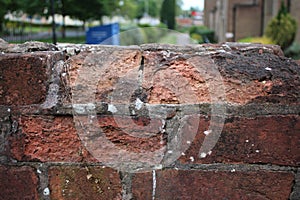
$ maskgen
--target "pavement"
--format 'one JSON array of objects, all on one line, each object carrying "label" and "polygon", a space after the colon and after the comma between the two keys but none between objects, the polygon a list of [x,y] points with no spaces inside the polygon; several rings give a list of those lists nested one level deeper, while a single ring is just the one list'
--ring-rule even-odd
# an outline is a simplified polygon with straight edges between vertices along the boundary
[{"label": "pavement", "polygon": [[190,38],[189,34],[185,33],[181,33],[177,32],[179,33],[173,33],[176,34],[177,40],[177,44],[180,45],[195,44],[197,44],[196,40],[195,42],[192,38]]}]

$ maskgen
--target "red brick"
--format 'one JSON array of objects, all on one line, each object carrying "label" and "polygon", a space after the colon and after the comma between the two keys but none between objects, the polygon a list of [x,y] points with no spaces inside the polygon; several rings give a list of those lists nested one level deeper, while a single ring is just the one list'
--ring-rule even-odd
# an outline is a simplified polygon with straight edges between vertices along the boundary
[{"label": "red brick", "polygon": [[200,74],[193,66],[189,64],[185,61],[180,60],[167,62],[165,66],[161,64],[165,61],[165,52],[148,52],[144,55],[145,59],[145,65],[144,72],[143,87],[148,93],[148,102],[150,103],[157,104],[161,103],[162,104],[168,103],[169,104],[189,103],[206,102],[210,102],[210,97],[208,88],[205,81],[205,77]]},{"label": "red brick", "polygon": [[114,143],[119,147],[134,152],[148,151],[152,152],[161,148],[166,144],[163,138],[163,134],[161,131],[162,121],[157,119],[149,119],[146,117],[142,117],[134,118],[118,116],[100,116],[99,119],[99,124],[103,131],[105,132],[107,139]]},{"label": "red brick", "polygon": [[[105,51],[101,51],[93,53],[87,52],[83,52],[71,58],[66,62],[67,70],[68,75],[65,80],[67,87],[74,89],[73,92],[76,95],[78,91],[81,94],[74,99],[73,95],[73,102],[77,102],[84,103],[91,102],[90,100],[91,96],[98,101],[109,101],[109,96],[115,88],[116,84],[118,83],[119,79],[130,74],[131,72],[138,73],[141,62],[141,51],[134,49],[122,49],[104,48]],[[125,90],[128,88],[128,84],[121,84]],[[134,83],[136,83],[137,76],[135,76]],[[78,86],[85,89],[78,89]],[[122,99],[121,102],[125,102]]]},{"label": "red brick", "polygon": [[[195,119],[190,119],[183,131],[183,135],[188,134],[190,129],[189,126],[195,126],[199,125],[198,133],[188,150],[185,152],[185,156],[181,156],[179,160],[183,163],[265,163],[292,166],[299,166],[300,138],[300,118],[297,116],[270,116],[268,117],[244,118],[235,117],[227,120],[224,126],[221,136],[218,140],[216,146],[212,149],[212,153],[204,158],[199,158],[199,151],[205,137],[204,133],[209,127],[209,119],[200,118],[200,122]],[[80,162],[81,161],[96,162],[88,152],[80,139],[74,126],[73,118],[64,116],[56,117],[27,117],[23,116],[19,121],[21,129],[17,134],[10,137],[11,155],[19,161],[32,161],[37,160],[45,162],[52,161]],[[99,123],[95,128],[100,128],[105,134],[107,139],[121,149],[125,149],[130,152],[153,151],[160,149],[166,144],[163,133],[159,132],[163,122],[153,119],[154,127],[144,129],[143,118],[133,122],[130,117],[111,116],[103,116],[98,117]],[[143,134],[144,132],[154,134],[153,136],[144,138],[129,134]],[[106,160],[105,154],[98,155],[97,150],[95,155],[98,160]],[[94,149],[91,147],[98,147],[101,142],[95,139],[93,145],[87,147]],[[193,157],[194,161],[190,158]]]},{"label": "red brick", "polygon": [[[288,172],[249,171],[247,172],[235,171],[237,172],[213,171],[201,171],[191,170],[187,171],[183,170],[165,170],[156,172],[156,180],[155,199],[165,200],[172,199],[208,199],[216,200],[220,199],[237,199],[248,200],[257,199],[255,200],[268,199],[277,200],[288,199],[292,186],[295,174]],[[135,199],[152,199],[152,174],[150,173],[134,174],[132,185],[133,195]]]},{"label": "red brick", "polygon": [[[101,144],[102,140],[97,140],[100,129],[105,135],[109,142],[111,142],[121,149],[125,149],[131,152],[151,151],[152,152],[163,147],[164,145],[163,133],[161,133],[162,121],[155,119],[151,119],[140,117],[133,119],[131,117],[111,116],[98,116],[99,123],[93,124],[93,128],[95,128],[96,136],[92,133],[87,135],[94,140],[87,148],[82,144],[82,140],[78,135],[82,132],[77,132],[72,116],[47,116],[22,116],[19,120],[20,129],[17,134],[10,137],[11,154],[16,159],[20,161],[36,161],[36,160],[44,162],[51,161],[59,162],[63,161],[68,162],[81,162],[79,161],[98,162],[86,151],[94,148],[98,149]],[[78,119],[84,127],[90,121],[87,117],[81,116],[76,118],[76,122]],[[99,161],[107,159],[100,156],[110,156],[105,154],[98,155],[97,152],[92,152]],[[88,128],[82,127],[86,130]],[[85,137],[85,135],[80,136]]]},{"label": "red brick", "polygon": [[152,199],[153,187],[153,177],[151,173],[137,173],[133,175],[132,180],[132,189],[133,199],[139,200],[140,199]]},{"label": "red brick", "polygon": [[27,199],[38,200],[38,190],[37,192],[38,184],[38,178],[31,167],[24,166],[20,167],[6,166],[0,166],[0,189],[1,193],[0,198],[1,200],[16,199]]},{"label": "red brick", "polygon": [[65,117],[27,116],[29,117],[24,116],[19,119],[19,123],[21,130],[15,135],[11,136],[10,140],[11,152],[13,157],[20,161],[69,161],[78,162],[82,161],[84,157],[88,154],[85,149],[82,145],[79,137],[76,132],[73,121],[72,117]]},{"label": "red brick", "polygon": [[[250,52],[240,53],[232,52],[225,54],[215,54],[212,58],[203,56],[195,57],[188,59],[180,59],[181,52],[158,51],[146,51],[144,54],[145,61],[143,87],[148,92],[148,101],[153,104],[162,103],[172,104],[187,103],[211,102],[212,97],[217,97],[222,98],[228,102],[233,103],[245,104],[255,102],[266,102],[288,104],[299,104],[300,89],[300,82],[298,78],[300,70],[296,63],[281,58],[275,55],[267,53],[261,55],[257,52]],[[200,67],[200,72],[194,67]],[[214,69],[217,73],[212,74]],[[217,47],[212,49],[217,50]]]},{"label": "red brick", "polygon": [[7,54],[0,56],[0,72],[1,76],[0,83],[0,104],[5,105],[20,105],[39,104],[43,103],[47,95],[47,91],[48,81],[50,77],[50,71],[54,62],[58,60],[62,57],[60,53],[49,52],[41,53],[42,52],[37,52],[33,54],[31,53],[18,54]]},{"label": "red brick", "polygon": [[118,172],[109,168],[95,167],[97,166],[89,167],[63,166],[61,167],[51,167],[49,170],[49,180],[51,195],[51,199],[63,200],[61,199],[68,200],[66,199],[75,200],[95,200],[99,199],[104,200],[121,200],[121,183]]},{"label": "red brick", "polygon": [[286,105],[289,104],[299,104],[300,90],[300,82],[298,78],[300,73],[300,68],[295,62],[272,53],[266,53],[260,54],[258,49],[256,50],[251,50],[243,52],[231,52],[234,54],[225,54],[213,56],[213,59],[221,74],[226,88],[226,95],[227,101],[237,103],[277,103]]},{"label": "red brick", "polygon": [[[205,136],[204,131],[208,129],[208,120],[204,119],[200,119],[198,133],[190,147],[180,159],[182,163],[264,163],[291,166],[299,166],[300,162],[300,116],[270,116],[266,117],[244,118],[235,117],[226,120],[222,133],[216,145],[212,150],[211,155],[207,155],[206,158],[199,158],[199,151]],[[192,156],[195,160],[192,162],[190,158]],[[193,121],[191,126],[196,123]]]},{"label": "red brick", "polygon": [[8,145],[8,141],[7,139],[9,134],[12,130],[11,131],[12,127],[10,120],[9,114],[10,114],[7,110],[7,108],[0,108],[0,161],[2,160],[1,157],[3,156],[7,156],[8,152],[9,154]]}]

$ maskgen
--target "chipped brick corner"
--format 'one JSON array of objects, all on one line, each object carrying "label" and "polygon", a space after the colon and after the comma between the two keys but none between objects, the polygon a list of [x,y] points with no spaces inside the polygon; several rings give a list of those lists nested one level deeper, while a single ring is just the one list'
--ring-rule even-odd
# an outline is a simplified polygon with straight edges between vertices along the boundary
[{"label": "chipped brick corner", "polygon": [[[300,198],[300,104],[300,71],[299,62],[285,57],[278,46],[270,45],[230,43],[183,46],[152,44],[137,46],[123,47],[92,45],[54,45],[37,42],[29,42],[22,44],[9,44],[0,39],[0,183],[1,199],[182,199],[288,199],[295,200]],[[107,140],[123,151],[137,153],[154,152],[163,149],[160,153],[167,164],[161,164],[140,172],[138,163],[133,171],[127,171],[120,167],[106,164],[112,154],[102,152],[94,153],[90,150],[103,144],[96,132],[100,129]],[[217,119],[212,127],[221,127],[221,134],[212,150],[205,153],[198,152],[207,137],[211,132],[211,119]],[[177,137],[190,139],[181,141],[188,145],[173,162],[167,162],[177,145],[167,145]],[[89,148],[86,144],[92,140],[83,140],[82,135],[86,128],[78,127],[78,119],[83,125],[90,124],[88,131],[95,131],[90,137],[97,142]],[[81,106],[91,106],[91,96],[95,117],[86,119]],[[214,82],[215,77],[208,70],[214,67],[220,76],[222,81]],[[224,109],[223,113],[212,114],[212,107],[221,105]],[[225,91],[222,97],[215,89],[221,85]],[[181,119],[186,119],[186,124],[180,124]],[[74,96],[74,91],[79,91],[80,95]]]}]

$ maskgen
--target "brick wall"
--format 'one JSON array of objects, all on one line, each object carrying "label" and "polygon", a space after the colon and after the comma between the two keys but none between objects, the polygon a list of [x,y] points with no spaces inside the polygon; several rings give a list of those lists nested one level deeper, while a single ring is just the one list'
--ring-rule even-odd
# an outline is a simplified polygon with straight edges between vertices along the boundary
[{"label": "brick wall", "polygon": [[[254,37],[258,36],[262,34],[261,27],[261,14],[260,16],[261,11],[261,7],[257,5],[255,6],[251,6],[245,7],[241,6],[237,8],[236,12],[235,31],[235,37],[236,41],[243,38],[252,36]],[[255,16],[252,14],[256,12]],[[233,24],[231,27],[233,28]]]},{"label": "brick wall", "polygon": [[1,40],[0,45],[0,131],[0,199],[183,199],[290,199],[295,200],[300,198],[300,112],[300,67],[292,60],[284,57],[278,46],[246,45],[230,43],[217,45],[189,46],[149,45],[122,47],[75,45],[63,45],[55,46],[34,42],[17,45],[8,44]]},{"label": "brick wall", "polygon": [[[226,11],[226,16],[225,16],[227,25],[226,32],[233,33],[235,32],[236,38],[230,38],[226,41],[231,41],[234,39],[237,41],[242,38],[247,37],[257,37],[263,35],[268,24],[272,18],[276,16],[281,5],[282,0],[228,0],[228,8]],[[206,0],[204,6],[204,25],[216,31],[216,36],[219,37],[220,33],[216,25],[219,21],[220,16],[220,11],[217,11],[218,2],[220,2],[223,0]],[[292,16],[297,22],[298,25],[300,21],[300,15],[298,11],[300,9],[300,5],[298,0],[284,0],[286,6],[290,1],[290,6],[289,11]],[[299,25],[296,33],[295,42],[300,44],[300,27]],[[236,7],[236,13],[234,14],[234,7]],[[234,20],[234,16],[235,14],[235,22]]]},{"label": "brick wall", "polygon": [[300,8],[299,2],[295,0],[291,0],[291,4],[290,11],[291,14],[297,22],[298,25],[297,29],[295,41],[296,43],[300,43],[300,25],[299,27],[300,19],[300,13],[298,12],[297,12]]}]

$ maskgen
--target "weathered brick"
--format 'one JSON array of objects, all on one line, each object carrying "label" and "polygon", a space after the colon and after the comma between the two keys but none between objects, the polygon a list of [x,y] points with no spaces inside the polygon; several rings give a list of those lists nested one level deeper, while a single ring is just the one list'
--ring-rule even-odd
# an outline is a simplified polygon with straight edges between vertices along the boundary
[{"label": "weathered brick", "polygon": [[49,181],[51,194],[51,198],[59,200],[59,199],[82,200],[94,200],[98,199],[109,200],[121,200],[121,183],[118,172],[109,168],[97,167],[96,166],[90,167],[63,166],[60,167],[51,167],[49,170]]},{"label": "weathered brick", "polygon": [[226,88],[226,94],[228,102],[241,103],[268,103],[291,104],[299,104],[300,94],[300,81],[299,79],[300,69],[296,62],[287,58],[270,53],[260,53],[259,50],[250,50],[245,52],[235,53],[231,55],[227,54],[215,55],[213,59],[222,75]]},{"label": "weathered brick", "polygon": [[[126,77],[133,73],[135,76],[131,83],[136,83],[141,62],[141,54],[140,50],[127,48],[121,49],[109,47],[104,47],[100,50],[93,52],[83,52],[69,59],[66,63],[67,68],[66,69],[68,76],[65,77],[66,88],[68,92],[72,93],[73,103],[87,103],[96,101],[103,101],[110,102],[110,94],[116,89],[116,85],[121,78],[126,76]],[[119,82],[120,90],[128,90],[128,84],[120,84]],[[122,103],[127,102],[123,98],[116,102]],[[64,102],[66,103],[70,102],[70,99]]]},{"label": "weathered brick", "polygon": [[288,199],[294,179],[294,174],[290,172],[251,171],[246,172],[238,171],[234,172],[216,171],[177,170],[165,170],[156,172],[156,187],[154,193],[153,190],[153,179],[151,173],[139,173],[134,175],[132,184],[133,197],[136,199],[151,199],[153,193],[155,194],[155,199],[167,200],[170,199],[239,199],[247,200],[245,199],[272,199],[277,200]]},{"label": "weathered brick", "polygon": [[[292,166],[299,166],[300,162],[300,117],[291,115],[289,116],[270,116],[250,118],[234,117],[226,120],[221,135],[212,151],[210,155],[207,154],[205,158],[199,158],[199,151],[205,137],[204,131],[208,130],[208,119],[200,119],[198,133],[195,138],[190,147],[180,159],[182,163],[258,163],[267,164],[265,163]],[[192,119],[191,120],[190,126],[197,125],[198,120]],[[192,162],[191,157],[195,158]]]},{"label": "weathered brick", "polygon": [[38,200],[38,190],[37,192],[38,184],[38,179],[34,171],[31,167],[24,166],[20,167],[6,166],[0,166],[0,189],[1,193],[0,198],[1,200],[14,199],[27,199]]},{"label": "weathered brick", "polygon": [[298,174],[296,174],[293,188],[290,196],[290,200],[296,200],[300,199],[300,174],[299,167],[297,173]]},{"label": "weathered brick", "polygon": [[[145,64],[144,71],[143,87],[146,92],[147,90],[148,97],[147,102],[154,104],[170,104],[206,102],[210,102],[210,97],[208,87],[205,81],[206,77],[197,71],[197,69],[190,64],[185,60],[181,59],[174,60],[173,58],[178,55],[174,52],[170,53],[166,51],[156,51],[150,52],[150,51],[144,53]],[[204,63],[207,59],[203,59]]]},{"label": "weathered brick", "polygon": [[[299,140],[300,122],[298,116],[272,116],[268,117],[244,118],[235,117],[227,120],[223,128],[222,133],[210,155],[207,154],[205,158],[199,158],[199,151],[205,137],[204,131],[209,130],[209,119],[200,117],[200,121],[191,118],[183,130],[183,136],[189,133],[189,126],[199,126],[198,133],[189,148],[179,160],[183,163],[269,163],[281,165],[299,166],[300,138]],[[21,129],[18,133],[10,136],[11,155],[19,161],[26,161],[39,160],[44,162],[49,161],[65,161],[69,162],[74,161],[78,162],[83,161],[96,162],[88,152],[83,144],[76,130],[72,117],[27,117],[23,116],[20,120],[19,124]],[[162,121],[156,120],[153,126],[144,128],[145,123],[144,118],[134,122],[130,117],[110,116],[98,116],[99,123],[95,125],[95,128],[100,129],[105,135],[107,139],[121,149],[125,149],[131,152],[135,152],[148,151],[152,152],[161,148],[166,144],[165,137],[161,132]],[[88,145],[89,149],[93,147],[98,147],[102,142],[94,139],[93,145]],[[148,134],[155,134],[150,137],[141,138],[141,134]],[[102,154],[97,156],[97,151],[94,155],[100,162]],[[91,134],[90,138],[99,136]]]},{"label": "weathered brick", "polygon": [[27,53],[29,52],[34,53],[32,52],[37,53],[43,51],[56,51],[57,49],[57,47],[53,44],[40,42],[38,41],[28,41],[21,44],[10,44],[7,42],[1,39],[0,40],[0,50],[3,55],[6,53]]},{"label": "weathered brick", "polygon": [[[252,103],[267,103],[298,104],[300,97],[300,82],[299,78],[300,70],[299,66],[293,61],[268,52],[259,53],[259,49],[245,50],[240,49],[236,51],[217,53],[220,47],[212,47],[210,56],[198,56],[190,52],[184,53],[180,51],[173,50],[156,50],[151,49],[144,52],[145,63],[144,72],[143,88],[147,91],[149,103],[168,103],[168,104],[209,102],[216,97],[226,99],[226,102],[243,104]],[[224,94],[221,93],[224,88]]]},{"label": "weathered brick", "polygon": [[70,161],[77,162],[82,161],[84,157],[88,156],[87,152],[82,145],[79,137],[76,132],[73,121],[72,117],[34,116],[22,116],[19,120],[19,126],[20,130],[16,134],[12,135],[10,139],[11,153],[13,157],[20,161],[44,161],[42,162],[51,161]]},{"label": "weathered brick", "polygon": [[[146,117],[142,117],[134,118],[122,116],[100,116],[99,119],[99,124],[103,131],[106,135],[107,139],[114,143],[119,147],[133,152],[149,151],[152,152],[161,148],[166,144],[163,138],[163,134],[161,131],[162,121],[157,119],[150,119]],[[151,125],[148,124],[151,123]]]},{"label": "weathered brick", "polygon": [[31,53],[25,53],[21,54],[17,53],[13,54],[5,54],[0,56],[0,72],[1,76],[0,83],[0,104],[5,105],[20,105],[39,104],[43,103],[46,97],[47,93],[48,82],[50,77],[50,73],[54,63],[57,61],[62,59],[62,53],[52,52],[37,52],[33,54]]},{"label": "weathered brick", "polygon": [[[91,132],[89,135],[81,135],[83,137],[88,136],[92,141],[87,148],[83,145],[80,137],[80,132],[76,130],[73,117],[69,116],[22,116],[19,120],[19,124],[20,130],[15,134],[10,137],[11,154],[16,159],[22,161],[41,161],[45,162],[50,161],[80,162],[80,161],[97,162],[87,151],[94,147],[98,149],[101,145],[102,140],[98,140],[99,135],[99,131],[103,132],[107,140],[121,149],[125,149],[131,152],[154,151],[161,148],[164,144],[163,133],[161,132],[162,120],[150,119],[141,117],[135,118],[120,116],[98,116],[98,123],[92,124],[95,129],[96,133]],[[81,124],[87,125],[90,119],[86,117],[80,116],[75,119],[81,121]],[[103,157],[108,155],[104,154],[100,156],[96,154],[93,154],[100,162]]]},{"label": "weathered brick", "polygon": [[[9,106],[40,104],[50,99],[48,95],[53,85],[55,102],[63,102],[62,106],[56,103],[52,110],[46,110],[47,106],[34,111],[37,106],[26,106],[16,112],[8,113],[0,117],[0,155],[8,162],[7,155],[26,165],[27,161],[60,162],[59,167],[50,163],[49,174],[49,184],[52,199],[121,199],[121,193],[130,195],[131,188],[135,199],[165,199],[281,199],[298,198],[298,176],[293,188],[294,173],[287,171],[274,171],[268,164],[299,167],[300,161],[300,118],[297,114],[297,105],[300,99],[300,68],[294,61],[280,56],[274,47],[257,45],[241,46],[225,45],[169,46],[150,45],[149,47],[131,47],[127,48],[95,46],[84,47],[78,55],[71,55],[65,63],[65,71],[51,71],[53,64],[62,58],[62,54],[57,52],[36,52],[32,54],[26,53],[37,47],[24,45],[23,51],[18,45],[11,46],[20,48],[12,52],[25,52],[21,54],[4,54],[0,59],[0,72],[2,76],[0,83],[0,103],[4,111]],[[127,170],[126,153],[133,152],[137,158],[146,162],[156,160],[155,155],[148,159],[147,156],[163,147],[177,147],[167,145],[168,139],[186,139],[199,124],[199,128],[195,140],[183,141],[191,147],[182,154],[175,166],[185,170],[170,170],[156,171],[155,180],[151,173],[134,174],[132,179],[123,180],[123,192],[118,173],[112,169],[95,166],[95,163],[113,161],[110,166],[121,163]],[[175,107],[159,105],[147,109],[144,103],[141,109],[136,109],[141,101],[151,104],[196,104],[189,107],[189,114],[199,115],[195,108],[198,103],[211,102],[212,97],[222,98],[234,112],[230,113],[215,147],[203,158],[199,158],[199,151],[207,134],[215,134],[208,131],[211,116],[200,116],[200,122],[192,118],[184,125],[175,120],[185,116],[180,106]],[[0,169],[0,189],[5,191],[4,199],[20,199],[24,195],[30,199],[37,199],[37,177],[31,167],[2,167]],[[93,103],[97,101],[111,102],[108,106],[104,103],[99,112],[106,115],[85,117],[83,113],[70,117],[70,107],[63,107],[72,101],[74,108],[77,104]],[[40,192],[48,183],[48,164],[40,169]],[[279,109],[244,114],[250,107],[254,109],[256,105],[261,108],[265,104],[273,108],[278,105]],[[161,106],[169,111],[165,120],[148,118],[151,109],[160,114],[165,113]],[[204,169],[206,165],[197,165],[216,163],[222,170],[197,170],[192,167]],[[123,110],[114,112],[112,103],[124,108],[128,105],[131,116],[124,115]],[[261,171],[247,168],[248,164],[266,164]],[[241,164],[244,168],[230,171],[227,166],[233,163]],[[15,182],[20,186],[21,192],[9,189]],[[216,88],[225,85],[225,92],[223,96]],[[202,104],[198,107],[205,109],[202,114],[207,113],[209,105]],[[215,67],[222,79],[208,70]],[[176,128],[182,129],[183,136],[176,137]],[[79,119],[79,125],[92,124],[88,127],[75,128]],[[30,191],[22,192],[25,187],[24,178]],[[110,155],[111,146],[119,148]],[[105,145],[102,136],[113,145]],[[8,196],[14,193],[22,194],[22,196]],[[174,151],[165,151],[166,157]],[[201,68],[199,73],[193,65]],[[83,146],[91,142],[89,148]],[[134,167],[141,169],[143,164]],[[13,122],[19,116],[18,123]],[[223,124],[212,124],[219,127]],[[279,169],[290,169],[285,166]],[[15,177],[11,180],[7,179],[11,176]],[[89,153],[91,149],[97,151]],[[98,152],[99,147],[104,147]]]},{"label": "weathered brick", "polygon": [[154,199],[152,198],[153,188],[153,177],[151,173],[149,172],[147,173],[137,173],[133,175],[132,180],[132,191],[133,199],[139,200],[140,199]]},{"label": "weathered brick", "polygon": [[8,139],[7,139],[12,130],[13,125],[10,119],[10,113],[8,109],[6,108],[0,108],[0,163],[7,159],[4,157],[7,156],[9,152],[8,149]]}]

